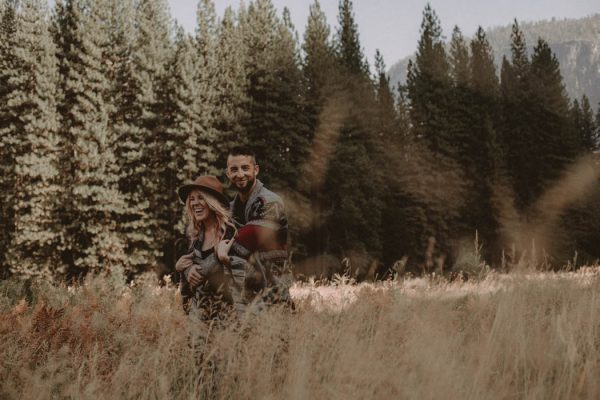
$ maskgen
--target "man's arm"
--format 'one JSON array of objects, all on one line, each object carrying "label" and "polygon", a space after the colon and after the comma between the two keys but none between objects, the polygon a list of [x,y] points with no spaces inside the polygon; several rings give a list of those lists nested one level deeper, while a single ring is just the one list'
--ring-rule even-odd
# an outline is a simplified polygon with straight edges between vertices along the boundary
[{"label": "man's arm", "polygon": [[278,238],[279,230],[274,228],[280,226],[279,222],[269,218],[257,218],[247,222],[249,223],[239,229],[234,239],[221,241],[217,247],[217,254],[219,259],[222,263],[227,264],[229,260],[229,253],[246,259],[253,253],[259,250],[273,250],[281,248]]},{"label": "man's arm", "polygon": [[250,207],[247,224],[238,229],[234,240],[225,240],[220,243],[217,249],[217,255],[219,260],[224,264],[228,265],[230,253],[246,259],[253,253],[257,251],[277,250],[285,247],[287,236],[287,218],[281,198],[271,192],[269,195],[259,197],[254,201]]},{"label": "man's arm", "polygon": [[[285,247],[287,240],[288,221],[281,198],[272,193],[269,196],[259,197],[250,210],[248,221],[244,228],[248,230],[248,244],[252,249],[261,250],[268,250],[281,249]],[[243,231],[241,237],[247,233]]]}]

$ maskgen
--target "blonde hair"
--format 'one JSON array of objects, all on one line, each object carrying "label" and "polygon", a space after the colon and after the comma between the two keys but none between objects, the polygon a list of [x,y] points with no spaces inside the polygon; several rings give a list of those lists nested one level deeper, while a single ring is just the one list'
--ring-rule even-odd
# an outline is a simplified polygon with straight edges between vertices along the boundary
[{"label": "blonde hair", "polygon": [[[200,189],[193,189],[199,191],[202,197],[205,201],[209,209],[215,214],[219,228],[218,235],[218,240],[222,239],[228,227],[233,228],[235,236],[237,230],[231,220],[231,214],[229,210],[218,201],[216,197]],[[190,204],[190,195],[188,194],[185,204],[185,209],[188,221],[188,225],[186,231],[187,235],[191,242],[198,238],[203,228],[202,223],[195,219],[195,215]]]}]

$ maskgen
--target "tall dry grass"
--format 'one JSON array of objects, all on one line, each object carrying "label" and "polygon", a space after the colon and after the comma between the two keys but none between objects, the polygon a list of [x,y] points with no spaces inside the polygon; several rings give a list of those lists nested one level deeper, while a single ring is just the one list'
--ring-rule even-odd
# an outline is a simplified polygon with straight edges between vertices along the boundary
[{"label": "tall dry grass", "polygon": [[298,306],[294,313],[278,309],[222,326],[189,320],[182,312],[176,289],[140,283],[130,288],[117,278],[92,278],[76,289],[40,283],[29,289],[16,282],[0,282],[0,398],[75,398],[79,399],[128,398],[236,398],[346,399],[383,398],[430,399],[543,399],[600,398],[600,271],[596,268],[585,273],[490,275],[481,282],[451,283],[434,279],[415,279],[379,285],[297,286],[293,290]]}]

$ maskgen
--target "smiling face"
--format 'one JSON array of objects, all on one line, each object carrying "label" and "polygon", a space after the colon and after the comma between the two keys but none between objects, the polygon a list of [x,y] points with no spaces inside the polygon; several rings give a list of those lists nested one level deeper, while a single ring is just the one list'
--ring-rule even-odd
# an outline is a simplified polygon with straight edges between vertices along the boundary
[{"label": "smiling face", "polygon": [[208,219],[212,211],[209,207],[201,191],[197,189],[193,189],[189,194],[187,200],[189,212],[193,216],[194,220],[198,223],[202,222]]},{"label": "smiling face", "polygon": [[259,167],[255,162],[252,156],[246,155],[229,155],[227,162],[227,169],[226,173],[228,178],[232,184],[239,191],[243,193],[247,193],[253,188],[259,171]]}]

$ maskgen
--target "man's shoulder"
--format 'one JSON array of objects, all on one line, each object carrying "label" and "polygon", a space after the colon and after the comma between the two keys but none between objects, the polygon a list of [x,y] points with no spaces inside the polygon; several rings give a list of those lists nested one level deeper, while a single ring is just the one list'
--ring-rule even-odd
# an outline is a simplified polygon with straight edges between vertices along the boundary
[{"label": "man's shoulder", "polygon": [[279,224],[287,219],[283,199],[277,194],[262,186],[261,186],[254,199],[249,206],[249,213],[248,222],[259,220],[268,220],[275,221]]},{"label": "man's shoulder", "polygon": [[268,189],[264,186],[263,185],[257,195],[257,200],[265,204],[268,203],[278,203],[282,205],[284,204],[283,200],[280,195]]}]

